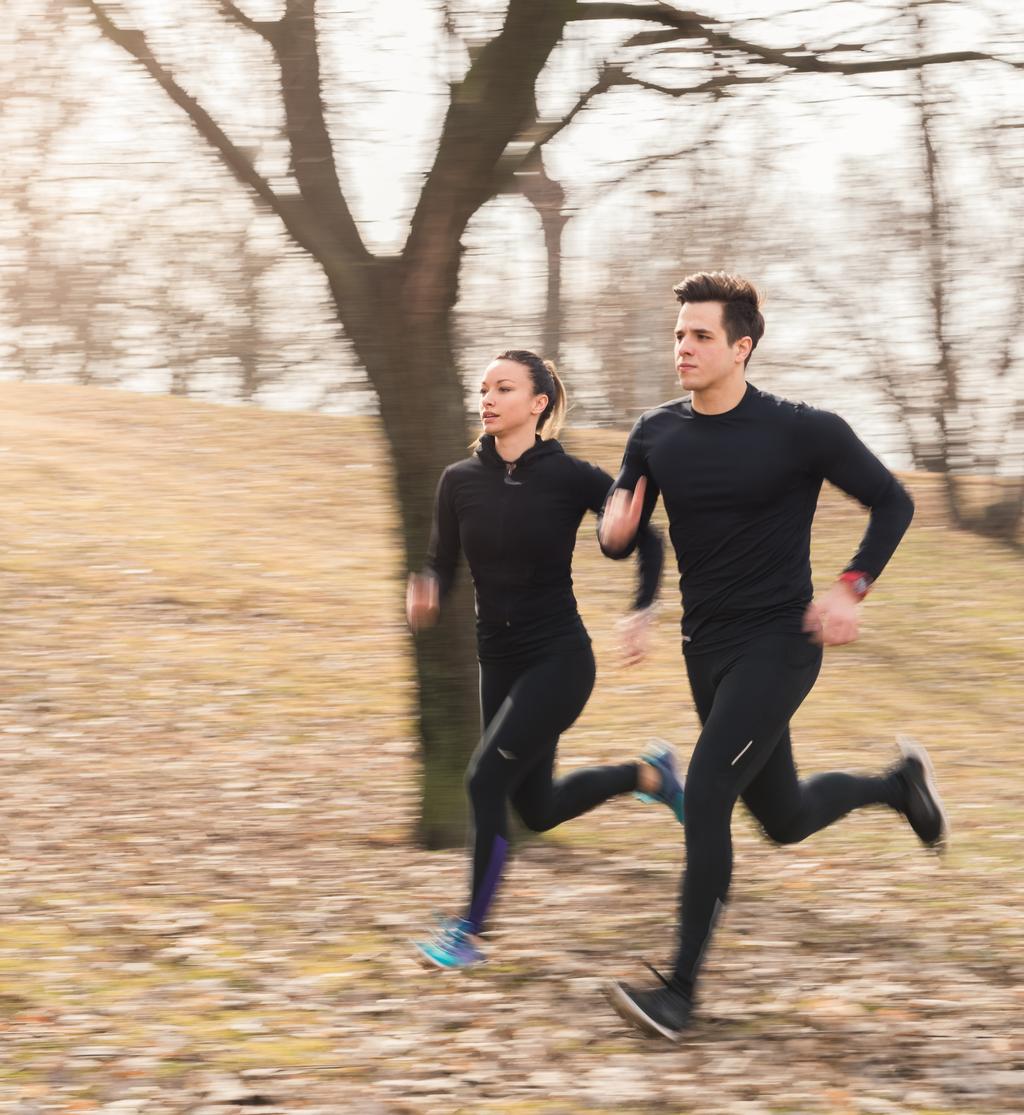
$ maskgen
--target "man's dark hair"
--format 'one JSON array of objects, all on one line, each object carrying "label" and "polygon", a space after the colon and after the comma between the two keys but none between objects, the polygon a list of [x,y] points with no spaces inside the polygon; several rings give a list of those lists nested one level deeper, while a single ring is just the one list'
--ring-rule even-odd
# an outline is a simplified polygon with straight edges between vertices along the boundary
[{"label": "man's dark hair", "polygon": [[724,272],[698,272],[688,276],[672,288],[680,303],[719,302],[723,308],[723,322],[728,342],[733,345],[740,337],[749,336],[752,342],[751,354],[756,347],[764,332],[765,324],[760,308],[760,297],[754,285],[747,279]]}]

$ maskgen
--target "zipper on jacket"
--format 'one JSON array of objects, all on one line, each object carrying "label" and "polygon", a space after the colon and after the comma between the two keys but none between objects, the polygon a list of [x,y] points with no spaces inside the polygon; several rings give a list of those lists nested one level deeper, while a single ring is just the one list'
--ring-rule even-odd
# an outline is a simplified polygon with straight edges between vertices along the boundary
[{"label": "zipper on jacket", "polygon": [[[521,486],[521,482],[511,479],[517,467],[517,462],[505,462],[505,475],[503,479],[503,488],[506,486],[510,487]],[[505,531],[505,519],[507,494],[503,490],[501,508],[500,547],[504,549]],[[511,628],[510,612],[506,606],[505,628]]]}]

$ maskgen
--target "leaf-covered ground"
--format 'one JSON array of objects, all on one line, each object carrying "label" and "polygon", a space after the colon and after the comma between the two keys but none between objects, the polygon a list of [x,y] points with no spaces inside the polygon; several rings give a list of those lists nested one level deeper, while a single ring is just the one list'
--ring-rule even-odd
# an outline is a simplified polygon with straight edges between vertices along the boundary
[{"label": "leaf-covered ground", "polygon": [[[620,1025],[600,995],[606,978],[645,979],[641,960],[669,960],[682,844],[669,812],[625,798],[523,847],[509,872],[484,969],[470,976],[429,975],[413,964],[407,942],[464,893],[464,855],[419,851],[412,843],[417,771],[400,568],[382,444],[371,422],[229,409],[87,389],[0,384],[3,545],[0,567],[0,1112],[450,1112],[555,1115],[601,1112],[983,1115],[1024,1110],[1024,838],[1021,767],[1024,762],[1024,586],[1019,557],[945,527],[933,482],[918,479],[919,518],[866,609],[862,642],[832,653],[794,728],[803,769],[884,767],[897,731],[928,741],[954,821],[954,850],[941,867],[887,811],[864,812],[796,848],[771,848],[738,812],[733,898],[711,954],[695,1030],[679,1048],[647,1041]],[[631,569],[601,560],[585,523],[575,579],[600,666],[595,696],[561,748],[565,768],[632,755],[654,734],[687,748],[696,727],[681,668],[671,576],[652,663],[629,672],[616,662],[615,623],[629,592]],[[830,494],[820,511],[815,564],[824,583],[852,551],[863,522],[859,509]],[[578,433],[567,439],[573,450],[614,469],[622,435]]]}]

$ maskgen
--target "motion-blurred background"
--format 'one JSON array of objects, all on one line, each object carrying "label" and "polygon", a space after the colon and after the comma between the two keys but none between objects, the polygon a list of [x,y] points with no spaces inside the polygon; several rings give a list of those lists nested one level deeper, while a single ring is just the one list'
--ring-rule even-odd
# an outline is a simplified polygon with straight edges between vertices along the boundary
[{"label": "motion-blurred background", "polygon": [[[650,3],[601,0],[4,0],[0,22],[0,514],[0,1036],[0,1111],[347,1111],[821,1113],[1019,1112],[1024,1083],[1020,777],[1024,479],[1024,13],[1012,0]],[[866,610],[862,642],[832,656],[794,732],[803,768],[882,766],[898,730],[927,738],[954,816],[954,853],[941,873],[881,816],[858,817],[800,848],[768,849],[746,820],[737,819],[737,894],[710,964],[716,999],[688,1046],[664,1056],[618,1028],[599,998],[600,981],[668,952],[682,846],[660,817],[623,803],[524,846],[510,872],[486,978],[468,985],[423,981],[406,943],[464,888],[462,768],[478,732],[470,597],[465,585],[439,629],[412,641],[401,622],[403,577],[422,560],[437,475],[474,437],[475,381],[495,351],[528,346],[558,360],[573,401],[567,447],[613,470],[636,414],[674,394],[672,285],[691,270],[742,271],[764,290],[768,328],[749,370],[758,387],[839,411],[915,492],[917,520]],[[630,570],[601,560],[587,522],[577,551],[576,586],[601,669],[593,701],[562,747],[566,765],[620,760],[658,733],[686,748],[696,728],[678,656],[678,603],[667,575],[654,655],[641,675],[617,664],[614,623],[629,598]],[[816,528],[815,567],[823,584],[848,558],[864,525],[860,510],[826,493]]]}]

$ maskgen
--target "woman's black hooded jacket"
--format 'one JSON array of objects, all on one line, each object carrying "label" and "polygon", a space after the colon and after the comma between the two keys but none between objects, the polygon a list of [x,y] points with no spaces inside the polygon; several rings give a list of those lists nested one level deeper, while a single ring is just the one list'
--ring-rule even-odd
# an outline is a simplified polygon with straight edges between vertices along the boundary
[{"label": "woman's black hooded jacket", "polygon": [[[478,651],[481,659],[531,656],[589,643],[573,593],[571,563],[579,525],[587,509],[600,513],[613,481],[602,469],[567,454],[557,440],[539,440],[515,462],[507,463],[498,455],[492,435],[484,435],[474,456],[447,467],[438,484],[433,527],[426,566],[438,579],[442,601],[453,585],[459,549],[465,553],[476,591]],[[639,584],[634,607],[647,607],[657,594],[664,550],[659,533],[647,526],[638,533]]]}]

